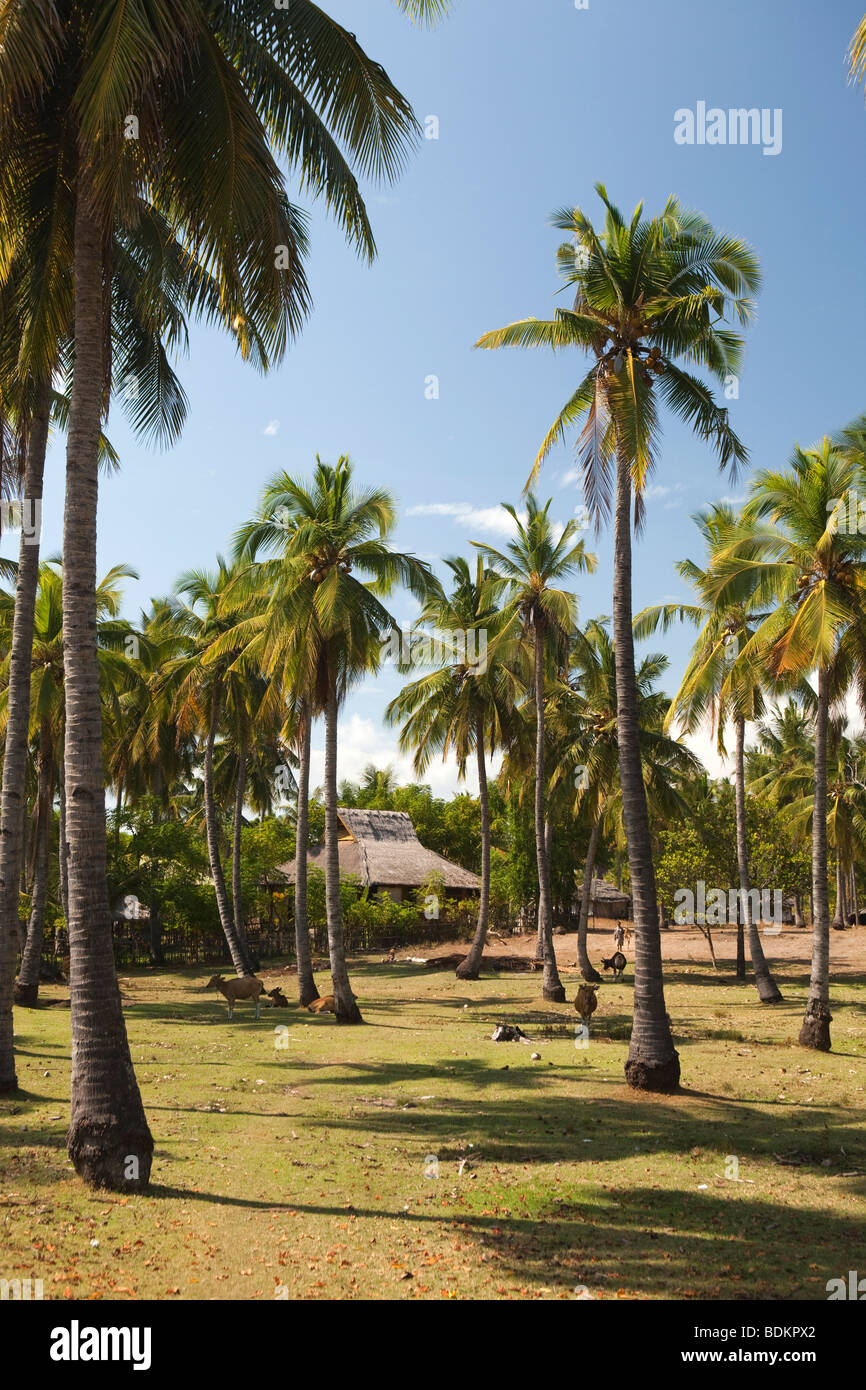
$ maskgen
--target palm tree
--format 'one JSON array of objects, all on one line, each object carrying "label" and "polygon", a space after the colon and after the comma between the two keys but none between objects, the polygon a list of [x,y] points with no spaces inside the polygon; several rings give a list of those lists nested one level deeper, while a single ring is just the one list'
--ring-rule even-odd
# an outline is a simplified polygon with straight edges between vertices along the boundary
[{"label": "palm tree", "polygon": [[[295,938],[299,1003],[305,1008],[319,997],[312,966],[312,955],[307,916],[307,871],[309,832],[309,802],[312,726],[317,713],[316,692],[302,690],[304,676],[298,666],[303,653],[292,630],[281,629],[270,592],[262,580],[262,569],[254,562],[259,545],[266,543],[248,527],[239,535],[235,551],[235,576],[220,599],[220,614],[225,634],[208,654],[207,661],[215,661],[228,653],[232,662],[230,673],[237,666],[258,671],[264,684],[259,714],[267,717],[274,728],[283,720],[278,736],[282,744],[296,748],[297,779],[292,778],[296,792],[296,821]],[[280,796],[288,790],[289,760],[286,756],[273,770],[273,780],[280,776]]]},{"label": "palm tree", "polygon": [[374,763],[368,763],[364,769],[359,787],[359,794],[364,797],[363,805],[373,805],[377,800],[388,801],[397,787],[397,778],[394,768],[390,765],[381,769],[376,767]]},{"label": "palm tree", "polygon": [[[15,988],[15,1003],[32,1007],[37,1003],[48,880],[48,870],[58,758],[63,739],[64,707],[61,574],[57,562],[50,561],[40,566],[38,591],[34,612],[34,633],[30,667],[30,732],[38,747],[35,827],[33,849],[32,904],[22,962]],[[115,566],[97,586],[97,617],[101,684],[106,707],[114,704],[129,678],[128,667],[116,649],[131,629],[118,618],[121,599],[120,580],[138,577],[128,566]],[[0,731],[5,732],[10,693],[8,684],[0,701]]]},{"label": "palm tree", "polygon": [[[603,833],[612,834],[617,845],[624,844],[623,803],[619,778],[616,702],[616,659],[606,617],[593,620],[573,638],[570,678],[551,695],[552,722],[557,735],[553,785],[572,786],[576,811],[589,817],[589,842],[583,873],[578,931],[578,963],[584,979],[592,983],[601,978],[588,957],[587,934],[592,880]],[[651,808],[659,818],[670,819],[684,814],[685,806],[677,788],[700,768],[697,758],[682,744],[663,729],[668,698],[655,687],[670,663],[660,654],[648,654],[641,661],[636,673],[643,775]]]},{"label": "palm tree", "polygon": [[746,525],[717,559],[708,592],[726,603],[754,591],[758,603],[775,605],[740,652],[738,662],[756,682],[761,668],[784,681],[817,671],[812,832],[813,947],[810,991],[799,1039],[802,1046],[830,1050],[829,963],[829,915],[827,869],[828,736],[831,707],[840,701],[853,681],[863,701],[866,696],[866,612],[863,556],[866,538],[842,525],[850,498],[863,495],[866,476],[861,455],[825,439],[811,450],[796,449],[786,472],[762,470],[753,478],[744,515]]},{"label": "palm tree", "polygon": [[353,464],[343,455],[333,467],[318,459],[312,484],[279,473],[265,488],[259,517],[240,530],[235,549],[240,560],[251,560],[263,549],[277,552],[275,558],[261,562],[234,584],[236,606],[268,595],[267,608],[238,623],[213,649],[214,660],[233,643],[241,646],[250,660],[254,654],[268,678],[276,674],[313,711],[325,714],[325,837],[326,901],[330,961],[337,1022],[363,1022],[349,982],[342,925],[337,814],[337,729],[339,708],[349,688],[368,672],[380,668],[385,642],[399,637],[399,626],[381,601],[399,584],[426,603],[434,581],[428,564],[392,549],[389,542],[397,519],[393,498],[383,489],[354,490]]},{"label": "palm tree", "polygon": [[297,712],[297,735],[300,745],[296,826],[295,929],[296,955],[298,978],[299,1003],[305,1007],[320,996],[314,977],[307,911],[307,873],[309,838],[309,805],[311,748],[313,717],[309,700],[300,699]]},{"label": "palm tree", "polygon": [[217,737],[223,727],[247,725],[249,685],[247,674],[235,665],[239,650],[227,650],[218,643],[233,626],[221,609],[222,600],[238,573],[220,556],[214,573],[202,570],[188,572],[177,582],[178,598],[172,602],[175,623],[189,637],[189,650],[170,663],[161,680],[172,692],[173,710],[179,737],[194,731],[202,737],[204,750],[203,781],[205,823],[209,860],[220,921],[237,975],[253,974],[253,965],[245,940],[242,921],[239,932],[237,917],[230,904],[221,854],[217,804],[214,789],[214,766]]},{"label": "palm tree", "polygon": [[219,748],[214,771],[214,785],[220,804],[233,801],[231,848],[232,874],[232,903],[235,935],[255,970],[260,964],[249,955],[242,895],[241,846],[244,808],[248,792],[266,812],[272,808],[273,784],[277,767],[288,765],[288,753],[280,739],[281,725],[285,724],[284,711],[272,697],[267,682],[257,668],[247,669],[239,662],[238,669],[232,672],[231,680],[238,697],[231,702],[231,724],[228,735]]},{"label": "palm tree", "polygon": [[706,384],[676,362],[697,363],[721,381],[740,371],[742,339],[722,324],[731,312],[748,322],[759,277],[757,260],[743,242],[716,232],[705,219],[670,198],[659,217],[646,219],[640,204],[628,223],[598,184],[607,215],[600,234],[580,209],[563,209],[553,223],[573,237],[558,253],[565,284],[576,287],[573,309],[559,309],[554,321],[524,320],[483,336],[478,345],[490,349],[505,346],[575,347],[592,355],[593,364],[547,433],[536,460],[533,478],[550,449],[582,418],[585,424],[577,442],[586,503],[599,525],[611,508],[611,463],[615,460],[613,628],[616,654],[619,759],[635,919],[635,1012],[625,1076],[639,1090],[672,1091],[678,1086],[680,1070],[665,1006],[652,842],[641,765],[631,604],[632,522],[642,524],[646,483],[654,467],[659,427],[658,396],[702,438],[713,443],[722,466],[744,463],[747,453]]},{"label": "palm tree", "polygon": [[[68,422],[69,397],[52,387],[52,377],[68,374],[72,323],[71,274],[64,221],[72,214],[64,205],[61,180],[54,178],[49,188],[39,187],[52,211],[48,219],[33,205],[25,237],[18,228],[13,261],[1,290],[3,335],[0,345],[0,409],[5,420],[15,418],[19,451],[26,454],[22,507],[37,524],[40,518],[45,458],[51,424],[64,429]],[[114,367],[119,376],[136,383],[133,425],[139,433],[161,428],[169,438],[180,429],[186,408],[183,393],[167,360],[164,343],[185,333],[181,299],[189,299],[193,270],[152,208],[142,205],[139,223],[129,234],[117,228],[112,251],[114,270],[111,318],[120,349]],[[22,529],[12,635],[0,832],[0,1090],[16,1089],[11,1013],[15,931],[18,918],[18,880],[22,849],[21,826],[29,716],[30,658],[40,556],[38,526]],[[102,464],[115,469],[118,459],[104,435],[99,436],[99,453]],[[138,287],[143,275],[148,279],[153,302],[143,307]]]},{"label": "palm tree", "polygon": [[419,628],[432,628],[442,652],[441,665],[407,685],[387,707],[385,717],[392,725],[403,721],[398,742],[402,752],[414,751],[413,768],[422,776],[435,754],[456,756],[459,776],[465,778],[469,759],[474,753],[478,777],[481,826],[481,885],[477,926],[469,953],[456,970],[458,979],[478,979],[489,924],[491,824],[487,761],[505,742],[512,717],[513,691],[496,637],[500,620],[495,586],[485,574],[483,560],[479,556],[474,577],[466,560],[459,557],[444,560],[454,579],[448,596],[439,586],[418,619]]},{"label": "palm tree", "polygon": [[[791,805],[793,798],[812,794],[814,765],[814,691],[805,682],[800,688],[797,699],[788,698],[783,705],[775,704],[756,728],[756,743],[745,751],[745,772],[750,795],[767,799],[780,808],[788,808],[789,820],[795,817],[796,808]],[[794,906],[795,925],[803,928],[806,924],[803,914],[801,892],[796,888],[791,888]],[[811,821],[807,831],[811,838]]]},{"label": "palm tree", "polygon": [[[279,357],[304,320],[310,301],[302,264],[306,245],[305,218],[288,201],[276,155],[283,155],[306,187],[323,196],[361,252],[371,258],[375,247],[354,170],[393,177],[418,127],[407,102],[352,36],[309,0],[299,0],[285,13],[253,0],[215,7],[193,0],[181,9],[118,7],[110,0],[83,5],[61,0],[53,6],[5,6],[0,15],[0,163],[8,173],[0,190],[0,264],[10,265],[15,243],[47,175],[75,206],[68,240],[73,270],[74,333],[63,545],[67,720],[64,768],[71,956],[88,968],[72,967],[73,1077],[69,1152],[78,1171],[94,1186],[143,1188],[149,1181],[152,1146],[128,1050],[110,943],[97,652],[94,632],[99,432],[108,385],[104,368],[113,267],[110,232],[118,216],[134,227],[145,191],[205,272],[199,283],[201,308],[235,332],[241,352],[264,368]],[[416,18],[433,18],[445,10],[445,0],[398,0]],[[50,140],[41,138],[48,112],[57,114]],[[135,138],[129,138],[129,113],[135,113]],[[44,207],[44,223],[55,215],[54,204]]]},{"label": "palm tree", "polygon": [[520,631],[529,650],[536,721],[535,792],[535,831],[539,889],[540,928],[545,942],[543,997],[554,1002],[565,1002],[565,991],[558,974],[553,944],[550,881],[550,859],[546,835],[545,706],[545,675],[549,657],[560,668],[567,656],[568,641],[576,625],[577,607],[574,595],[554,586],[575,571],[592,572],[596,566],[595,556],[587,552],[583,540],[574,541],[579,532],[578,522],[570,519],[557,539],[549,514],[552,498],[542,508],[533,493],[528,494],[525,520],[509,504],[502,505],[514,523],[516,534],[504,553],[480,542],[472,542],[491,567],[490,579],[504,591],[508,602],[502,636]]},{"label": "palm tree", "polygon": [[[708,573],[688,559],[677,564],[680,575],[697,591],[696,604],[667,604],[642,610],[635,618],[634,629],[637,639],[659,630],[665,631],[675,619],[686,619],[699,629],[695,647],[680,688],[671,705],[667,723],[678,722],[683,730],[693,733],[708,719],[717,727],[719,753],[725,756],[724,729],[729,719],[735,724],[735,757],[736,827],[740,906],[738,917],[737,977],[746,978],[744,942],[746,935],[760,1002],[773,1005],[783,999],[766,961],[758,927],[753,919],[749,875],[746,813],[745,722],[759,720],[765,711],[761,684],[748,681],[736,663],[736,657],[765,617],[752,592],[738,602],[714,602],[707,592]],[[729,504],[720,503],[694,515],[706,545],[708,569],[712,569],[715,557],[722,553],[737,530],[738,519]]]},{"label": "palm tree", "polygon": [[[835,902],[831,926],[839,930],[845,926],[849,907],[847,900],[851,872],[866,825],[866,788],[858,776],[863,746],[862,739],[849,737],[846,733],[846,720],[841,716],[830,719],[828,730],[827,815],[828,844],[836,850]],[[772,762],[769,768],[753,781],[752,788],[772,794],[785,809],[787,821],[795,835],[811,834],[815,804],[813,760],[811,740],[807,736],[796,760]],[[788,726],[782,729],[783,736],[790,731],[792,720],[788,714]],[[769,736],[761,740],[765,747],[776,741]]]},{"label": "palm tree", "polygon": [[[19,902],[19,882],[23,845],[23,811],[26,795],[26,778],[30,708],[30,654],[33,638],[33,613],[39,566],[39,550],[22,528],[16,591],[16,602],[10,642],[6,730],[0,803],[0,1094],[17,1090],[13,1037],[13,998]],[[49,427],[50,406],[48,393],[44,387],[29,427],[26,448],[27,461],[23,487],[23,506],[34,509],[41,506],[43,474]]]}]

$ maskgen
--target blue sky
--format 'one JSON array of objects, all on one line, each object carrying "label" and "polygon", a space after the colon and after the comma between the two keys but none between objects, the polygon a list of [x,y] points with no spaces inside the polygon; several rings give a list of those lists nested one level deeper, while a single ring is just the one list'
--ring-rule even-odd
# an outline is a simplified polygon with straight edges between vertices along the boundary
[{"label": "blue sky", "polygon": [[[863,339],[866,113],[862,92],[846,85],[844,52],[863,11],[863,0],[729,0],[723,7],[686,0],[589,0],[588,10],[565,0],[454,0],[454,15],[433,32],[415,30],[387,0],[329,0],[329,6],[413,101],[418,117],[437,116],[439,139],[423,141],[398,184],[367,194],[380,254],[373,269],[361,265],[320,211],[314,211],[309,271],[315,302],[313,318],[279,370],[261,379],[217,333],[196,330],[180,372],[192,405],[183,440],[168,454],[151,453],[133,441],[117,412],[108,431],[122,457],[122,473],[102,484],[99,568],[126,561],[142,575],[127,591],[130,617],[189,566],[208,566],[253,509],[264,480],[279,469],[308,473],[314,456],[353,455],[359,480],[392,488],[402,507],[398,543],[428,558],[469,550],[469,539],[493,540],[500,501],[517,501],[542,435],[585,367],[579,356],[472,352],[479,334],[523,315],[547,316],[555,305],[557,233],[547,225],[552,210],[567,203],[597,213],[596,180],[629,212],[641,198],[652,212],[672,193],[757,248],[765,281],[732,419],[758,466],[783,464],[795,441],[806,444],[866,410]],[[635,554],[635,607],[683,594],[673,562],[699,552],[689,513],[720,496],[741,497],[745,488],[720,476],[708,448],[668,419],[644,535]],[[674,112],[706,106],[782,109],[782,150],[768,157],[759,146],[677,145]],[[394,735],[382,727],[381,711],[399,683],[388,671],[353,695],[346,709],[340,773],[353,777],[370,757],[381,763],[393,757]],[[563,521],[581,504],[580,485],[568,479],[572,453],[564,447],[547,463],[539,489]],[[608,531],[597,541],[598,572],[578,583],[583,618],[610,611],[612,539]],[[60,546],[63,448],[55,444],[49,459],[43,540],[46,555]],[[688,633],[666,636],[672,691],[687,655]],[[453,771],[441,768],[427,777],[440,790],[454,786]],[[426,399],[425,380],[439,377],[439,399]],[[15,553],[15,537],[6,536],[2,552]]]}]

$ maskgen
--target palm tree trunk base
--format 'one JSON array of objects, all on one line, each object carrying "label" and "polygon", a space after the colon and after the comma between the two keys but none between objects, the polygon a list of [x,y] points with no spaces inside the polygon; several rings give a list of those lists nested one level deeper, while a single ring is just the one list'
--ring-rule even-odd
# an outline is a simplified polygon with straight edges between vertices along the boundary
[{"label": "palm tree trunk base", "polygon": [[807,1010],[798,1038],[799,1045],[804,1047],[827,1052],[831,1050],[830,1025],[832,1016],[827,1005],[817,1001],[810,1001]]},{"label": "palm tree trunk base", "polygon": [[747,979],[746,957],[745,950],[745,932],[743,924],[739,922],[738,926],[737,943],[736,966],[736,979],[744,981]]},{"label": "palm tree trunk base", "polygon": [[467,980],[478,980],[480,972],[480,959],[471,951],[456,969],[455,974],[458,979]]},{"label": "palm tree trunk base", "polygon": [[649,1063],[637,1058],[629,1058],[625,1065],[625,1074],[628,1084],[635,1090],[667,1094],[673,1093],[678,1089],[680,1080],[680,1065],[678,1053],[674,1051],[671,1058],[665,1063]]},{"label": "palm tree trunk base", "polygon": [[299,1006],[306,1008],[321,996],[314,982],[299,981]]},{"label": "palm tree trunk base", "polygon": [[336,1004],[336,1022],[339,1024],[345,1024],[354,1025],[363,1024],[364,1020],[355,1002],[347,1006]]},{"label": "palm tree trunk base", "polygon": [[153,1150],[153,1139],[147,1127],[137,1132],[121,1130],[117,1124],[82,1123],[70,1128],[67,1138],[67,1149],[75,1170],[90,1188],[107,1189],[126,1193],[146,1190],[149,1184]]},{"label": "palm tree trunk base", "polygon": [[766,981],[758,980],[756,982],[759,998],[759,1003],[767,1005],[773,1005],[784,1001],[783,996],[778,988],[772,980]]},{"label": "palm tree trunk base", "polygon": [[602,983],[602,977],[589,962],[587,965],[581,967],[581,972],[583,980],[588,983]]},{"label": "palm tree trunk base", "polygon": [[542,996],[545,1001],[559,1003],[567,1003],[566,992],[561,982],[555,985],[543,985],[542,992]]},{"label": "palm tree trunk base", "polygon": [[33,984],[23,984],[16,980],[14,987],[14,994],[13,996],[15,1005],[26,1007],[36,1007],[38,1003],[38,982]]}]

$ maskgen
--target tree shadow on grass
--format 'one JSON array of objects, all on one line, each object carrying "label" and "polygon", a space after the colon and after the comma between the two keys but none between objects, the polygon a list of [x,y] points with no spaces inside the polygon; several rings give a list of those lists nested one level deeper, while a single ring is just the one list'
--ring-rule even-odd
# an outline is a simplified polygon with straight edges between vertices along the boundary
[{"label": "tree shadow on grass", "polygon": [[[582,1065],[503,1069],[453,1057],[447,1064],[342,1062],[328,1067],[292,1064],[305,1089],[320,1081],[343,1088],[342,1114],[303,1114],[309,1138],[323,1132],[318,1157],[332,1163],[329,1149],[374,1141],[418,1157],[417,1180],[402,1171],[394,1185],[384,1164],[374,1173],[352,1169],[333,1201],[286,1200],[273,1180],[275,1196],[217,1194],[174,1183],[154,1183],[152,1198],[233,1208],[246,1212],[358,1222],[362,1241],[389,1223],[410,1234],[447,1226],[480,1268],[494,1276],[490,1292],[573,1296],[576,1286],[586,1286],[593,1297],[626,1295],[686,1298],[783,1299],[826,1298],[826,1282],[860,1266],[864,1230],[851,1199],[866,1195],[866,1172],[843,1178],[841,1172],[866,1168],[863,1108],[796,1107],[687,1090],[674,1097],[643,1097],[618,1080],[603,1095],[581,1096]],[[266,1126],[276,1144],[298,1123],[298,1115],[230,1110],[250,1127]],[[187,1155],[169,1149],[156,1128],[158,1167],[180,1173]],[[52,1165],[32,1164],[26,1170],[27,1180],[42,1188],[57,1180]],[[815,1181],[832,1182],[837,1208],[813,1198]],[[426,1154],[438,1156],[440,1179],[427,1182],[421,1175]],[[809,1185],[791,1187],[792,1169],[776,1168],[778,1154],[795,1164]],[[375,1206],[360,1190],[366,1176],[384,1200]],[[773,1196],[776,1171],[787,1178],[786,1203]],[[729,1156],[737,1156],[740,1182],[725,1175]],[[422,1088],[437,1098],[402,1109]],[[546,1185],[522,1175],[544,1164]],[[396,1100],[394,1108],[362,1103],[383,1097]],[[170,1113],[183,1107],[150,1105],[149,1111]],[[585,1079],[598,1085],[598,1071],[585,1066]],[[614,1166],[628,1160],[630,1177],[621,1176]],[[458,1178],[458,1164],[469,1156],[472,1166]],[[57,1130],[44,1141],[63,1146]],[[327,1167],[317,1178],[329,1182]]]},{"label": "tree shadow on grass", "polygon": [[[475,1213],[451,1197],[426,1192],[412,1209],[302,1200],[281,1202],[220,1195],[157,1183],[151,1190],[153,1196],[303,1219],[352,1220],[361,1228],[380,1229],[382,1221],[397,1223],[409,1235],[447,1224],[461,1242],[471,1243],[475,1258],[485,1264],[499,1293],[570,1295],[584,1287],[595,1299],[625,1295],[682,1299],[785,1300],[827,1299],[826,1280],[848,1274],[862,1248],[862,1226],[852,1219],[803,1204],[789,1210],[764,1197],[741,1201],[723,1179],[713,1191],[660,1191],[649,1184],[593,1193],[591,1200],[551,1194],[534,1202],[534,1210],[514,1212],[509,1204]],[[414,1272],[419,1281],[426,1273],[420,1262]],[[803,1230],[810,1231],[809,1245],[804,1245]],[[411,1270],[412,1255],[403,1256]]]},{"label": "tree shadow on grass", "polygon": [[[819,1166],[829,1157],[836,1172],[866,1167],[865,1109],[849,1106],[831,1109],[816,1105],[806,1109],[777,1100],[745,1100],[684,1089],[674,1097],[643,1097],[618,1080],[616,1094],[600,1097],[562,1096],[562,1081],[581,1082],[581,1066],[540,1070],[479,1073],[477,1062],[455,1060],[447,1077],[435,1066],[390,1064],[387,1079],[396,1107],[363,1106],[350,1097],[346,1116],[308,1117],[310,1126],[350,1132],[373,1131],[383,1137],[412,1137],[423,1131],[426,1142],[448,1145],[457,1135],[470,1136],[487,1161],[519,1163],[532,1159],[545,1163],[615,1162],[634,1158],[635,1146],[649,1155],[682,1155],[696,1148],[713,1153],[769,1158],[777,1154],[799,1155],[804,1163]],[[450,1096],[440,1094],[451,1080],[473,1086],[495,1085],[514,1092],[513,1097],[486,1099],[484,1095]],[[413,1100],[419,1087],[440,1087],[434,1103],[402,1105]],[[329,1084],[368,1084],[372,1076],[359,1070],[353,1077],[328,1078]],[[586,1069],[585,1082],[598,1085],[598,1074]],[[591,1139],[594,1152],[586,1154],[582,1140]],[[316,1085],[316,1077],[304,1076],[303,1086]],[[865,1171],[854,1186],[866,1190]],[[530,1077],[535,1087],[527,1094]]]}]

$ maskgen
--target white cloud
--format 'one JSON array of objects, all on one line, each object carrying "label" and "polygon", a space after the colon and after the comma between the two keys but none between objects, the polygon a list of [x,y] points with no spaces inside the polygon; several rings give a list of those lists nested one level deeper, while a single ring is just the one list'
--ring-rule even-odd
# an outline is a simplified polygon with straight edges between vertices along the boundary
[{"label": "white cloud", "polygon": [[[473,530],[510,538],[514,534],[515,526],[512,517],[500,506],[485,508],[474,507],[467,503],[429,503],[412,506],[405,509],[404,516],[428,516],[451,517],[456,524],[467,530]],[[518,512],[521,520],[525,520],[525,513]]]},{"label": "white cloud", "polygon": [[271,420],[262,432],[266,436],[272,437],[276,435],[280,426],[280,420]]},{"label": "white cloud", "polygon": [[688,734],[682,739],[687,747],[698,757],[710,776],[717,779],[730,777],[734,771],[731,756],[723,760],[718,753],[716,734],[702,728],[696,734]]},{"label": "white cloud", "polygon": [[[451,517],[456,525],[467,531],[511,539],[515,534],[515,522],[502,506],[486,508],[474,507],[467,503],[427,503],[405,508],[404,516],[426,516]],[[551,527],[554,540],[558,541],[565,529],[560,521],[552,521]],[[522,524],[527,521],[526,510],[517,509],[517,515]]]},{"label": "white cloud", "polygon": [[[461,790],[477,795],[477,774],[470,764],[465,782],[459,782],[456,764],[453,759],[434,761],[421,779],[413,772],[411,758],[400,754],[395,733],[380,728],[375,721],[353,713],[346,719],[340,721],[338,729],[338,780],[359,781],[366,766],[371,763],[380,768],[393,765],[399,784],[422,781],[431,786],[434,795],[448,798]],[[321,724],[316,726],[311,753],[311,787],[322,787],[324,780],[324,729]],[[491,777],[498,771],[499,760],[494,760],[489,767]]]}]

